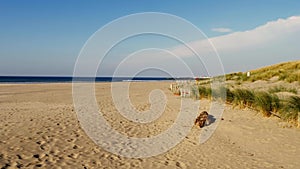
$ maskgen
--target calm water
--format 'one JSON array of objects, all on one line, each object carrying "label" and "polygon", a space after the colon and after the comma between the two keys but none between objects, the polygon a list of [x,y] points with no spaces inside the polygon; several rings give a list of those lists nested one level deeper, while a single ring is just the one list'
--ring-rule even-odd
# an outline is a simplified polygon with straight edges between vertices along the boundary
[{"label": "calm water", "polygon": [[78,77],[73,79],[73,77],[56,77],[50,76],[52,77],[24,76],[0,76],[0,83],[59,83],[76,81],[81,82],[94,82],[92,81],[99,82],[112,82],[131,81],[165,81],[170,80],[168,81],[177,80],[191,80],[194,78],[177,78],[157,77],[133,77],[135,78],[127,77],[98,77],[94,78],[82,77],[78,78]]}]

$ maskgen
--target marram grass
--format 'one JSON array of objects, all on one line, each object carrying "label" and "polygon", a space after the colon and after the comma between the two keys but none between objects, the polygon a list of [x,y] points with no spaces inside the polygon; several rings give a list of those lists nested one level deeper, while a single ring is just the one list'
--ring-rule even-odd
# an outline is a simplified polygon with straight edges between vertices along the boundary
[{"label": "marram grass", "polygon": [[281,117],[286,120],[289,121],[298,121],[298,123],[300,119],[297,118],[299,118],[300,108],[300,97],[298,96],[292,96],[283,102],[286,104],[283,107],[280,111]]},{"label": "marram grass", "polygon": [[191,97],[195,99],[201,99],[205,98],[208,99],[221,99],[227,103],[232,104],[241,108],[249,107],[262,113],[262,115],[268,117],[273,114],[280,117],[282,119],[291,122],[295,122],[300,121],[299,117],[300,107],[300,96],[291,96],[286,100],[281,100],[276,94],[269,92],[255,91],[247,89],[239,88],[234,89],[230,89],[226,87],[222,87],[212,90],[211,87],[203,86],[199,85],[191,87]]}]

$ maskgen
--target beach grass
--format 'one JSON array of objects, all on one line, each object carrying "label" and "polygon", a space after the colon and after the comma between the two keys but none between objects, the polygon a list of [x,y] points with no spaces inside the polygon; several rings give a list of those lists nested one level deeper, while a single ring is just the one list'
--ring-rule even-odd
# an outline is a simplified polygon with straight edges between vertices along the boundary
[{"label": "beach grass", "polygon": [[234,98],[232,103],[234,104],[232,105],[237,105],[241,108],[250,107],[253,105],[255,99],[254,98],[254,94],[252,90],[238,88],[232,91],[233,95],[233,99]]},{"label": "beach grass", "polygon": [[285,81],[289,83],[295,82],[299,82],[300,84],[300,61],[290,61],[292,62],[287,62],[273,65],[254,70],[249,71],[251,74],[250,78],[249,76],[248,78],[246,72],[242,72],[227,74],[226,77],[227,80],[232,80],[239,81],[240,83],[244,81],[248,81],[252,82],[260,80],[269,80],[274,77],[278,77],[278,80]]},{"label": "beach grass", "polygon": [[254,100],[255,105],[253,107],[261,112],[263,115],[268,117],[272,115],[272,112],[277,112],[280,107],[280,101],[277,95],[268,93],[266,92],[256,92],[255,95],[255,102]]},{"label": "beach grass", "polygon": [[220,99],[224,101],[229,104],[233,105],[234,107],[238,106],[241,109],[246,108],[250,108],[259,112],[264,116],[267,117],[274,115],[286,121],[291,122],[295,122],[299,120],[298,117],[300,110],[300,96],[289,96],[287,100],[282,100],[274,93],[285,90],[287,89],[282,87],[270,89],[268,92],[264,91],[255,91],[250,89],[240,88],[230,88],[222,86],[216,89],[213,89],[209,86],[197,85],[191,86],[191,97],[195,99],[203,99],[216,100]]},{"label": "beach grass", "polygon": [[268,91],[271,93],[288,92],[290,93],[297,94],[298,93],[296,88],[288,88],[281,85],[280,86],[276,86],[269,89]]},{"label": "beach grass", "polygon": [[[273,65],[250,71],[250,76],[247,76],[247,72],[238,72],[225,75],[226,80],[231,80],[231,86],[222,86],[218,88],[212,88],[210,85],[211,80],[206,80],[191,87],[191,97],[195,99],[221,100],[236,107],[242,108],[250,108],[259,112],[264,116],[269,117],[273,115],[289,122],[297,122],[300,124],[299,114],[300,116],[300,99],[297,88],[290,85],[285,86],[281,84],[276,86],[270,87],[265,90],[250,89],[242,84],[245,82],[254,82],[259,80],[263,80],[272,82],[281,81],[286,84],[296,82],[300,82],[300,61],[292,61]],[[288,92],[287,97],[279,97],[278,92]],[[222,76],[218,77],[222,79]]]},{"label": "beach grass", "polygon": [[297,118],[299,118],[300,106],[300,97],[298,96],[292,96],[285,100],[284,101],[285,105],[280,111],[280,115],[281,113],[282,118],[288,121],[298,121],[298,123],[300,119]]}]

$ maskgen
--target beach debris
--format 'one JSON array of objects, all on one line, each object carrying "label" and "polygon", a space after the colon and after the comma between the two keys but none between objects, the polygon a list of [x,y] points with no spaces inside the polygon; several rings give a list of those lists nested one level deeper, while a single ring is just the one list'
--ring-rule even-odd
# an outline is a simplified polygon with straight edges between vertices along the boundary
[{"label": "beach debris", "polygon": [[199,126],[200,128],[204,127],[206,123],[208,120],[208,115],[207,111],[202,111],[196,119],[194,123],[194,124]]}]

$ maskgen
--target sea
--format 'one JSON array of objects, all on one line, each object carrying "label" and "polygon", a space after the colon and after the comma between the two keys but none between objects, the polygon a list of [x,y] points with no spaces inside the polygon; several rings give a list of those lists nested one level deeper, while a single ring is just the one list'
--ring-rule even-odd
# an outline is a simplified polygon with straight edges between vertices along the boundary
[{"label": "sea", "polygon": [[79,82],[121,82],[132,81],[136,82],[151,81],[164,81],[185,80],[192,80],[195,78],[185,77],[172,78],[170,77],[92,77],[78,77],[74,78],[72,77],[68,77],[42,76],[0,76],[0,83],[58,83]]}]

